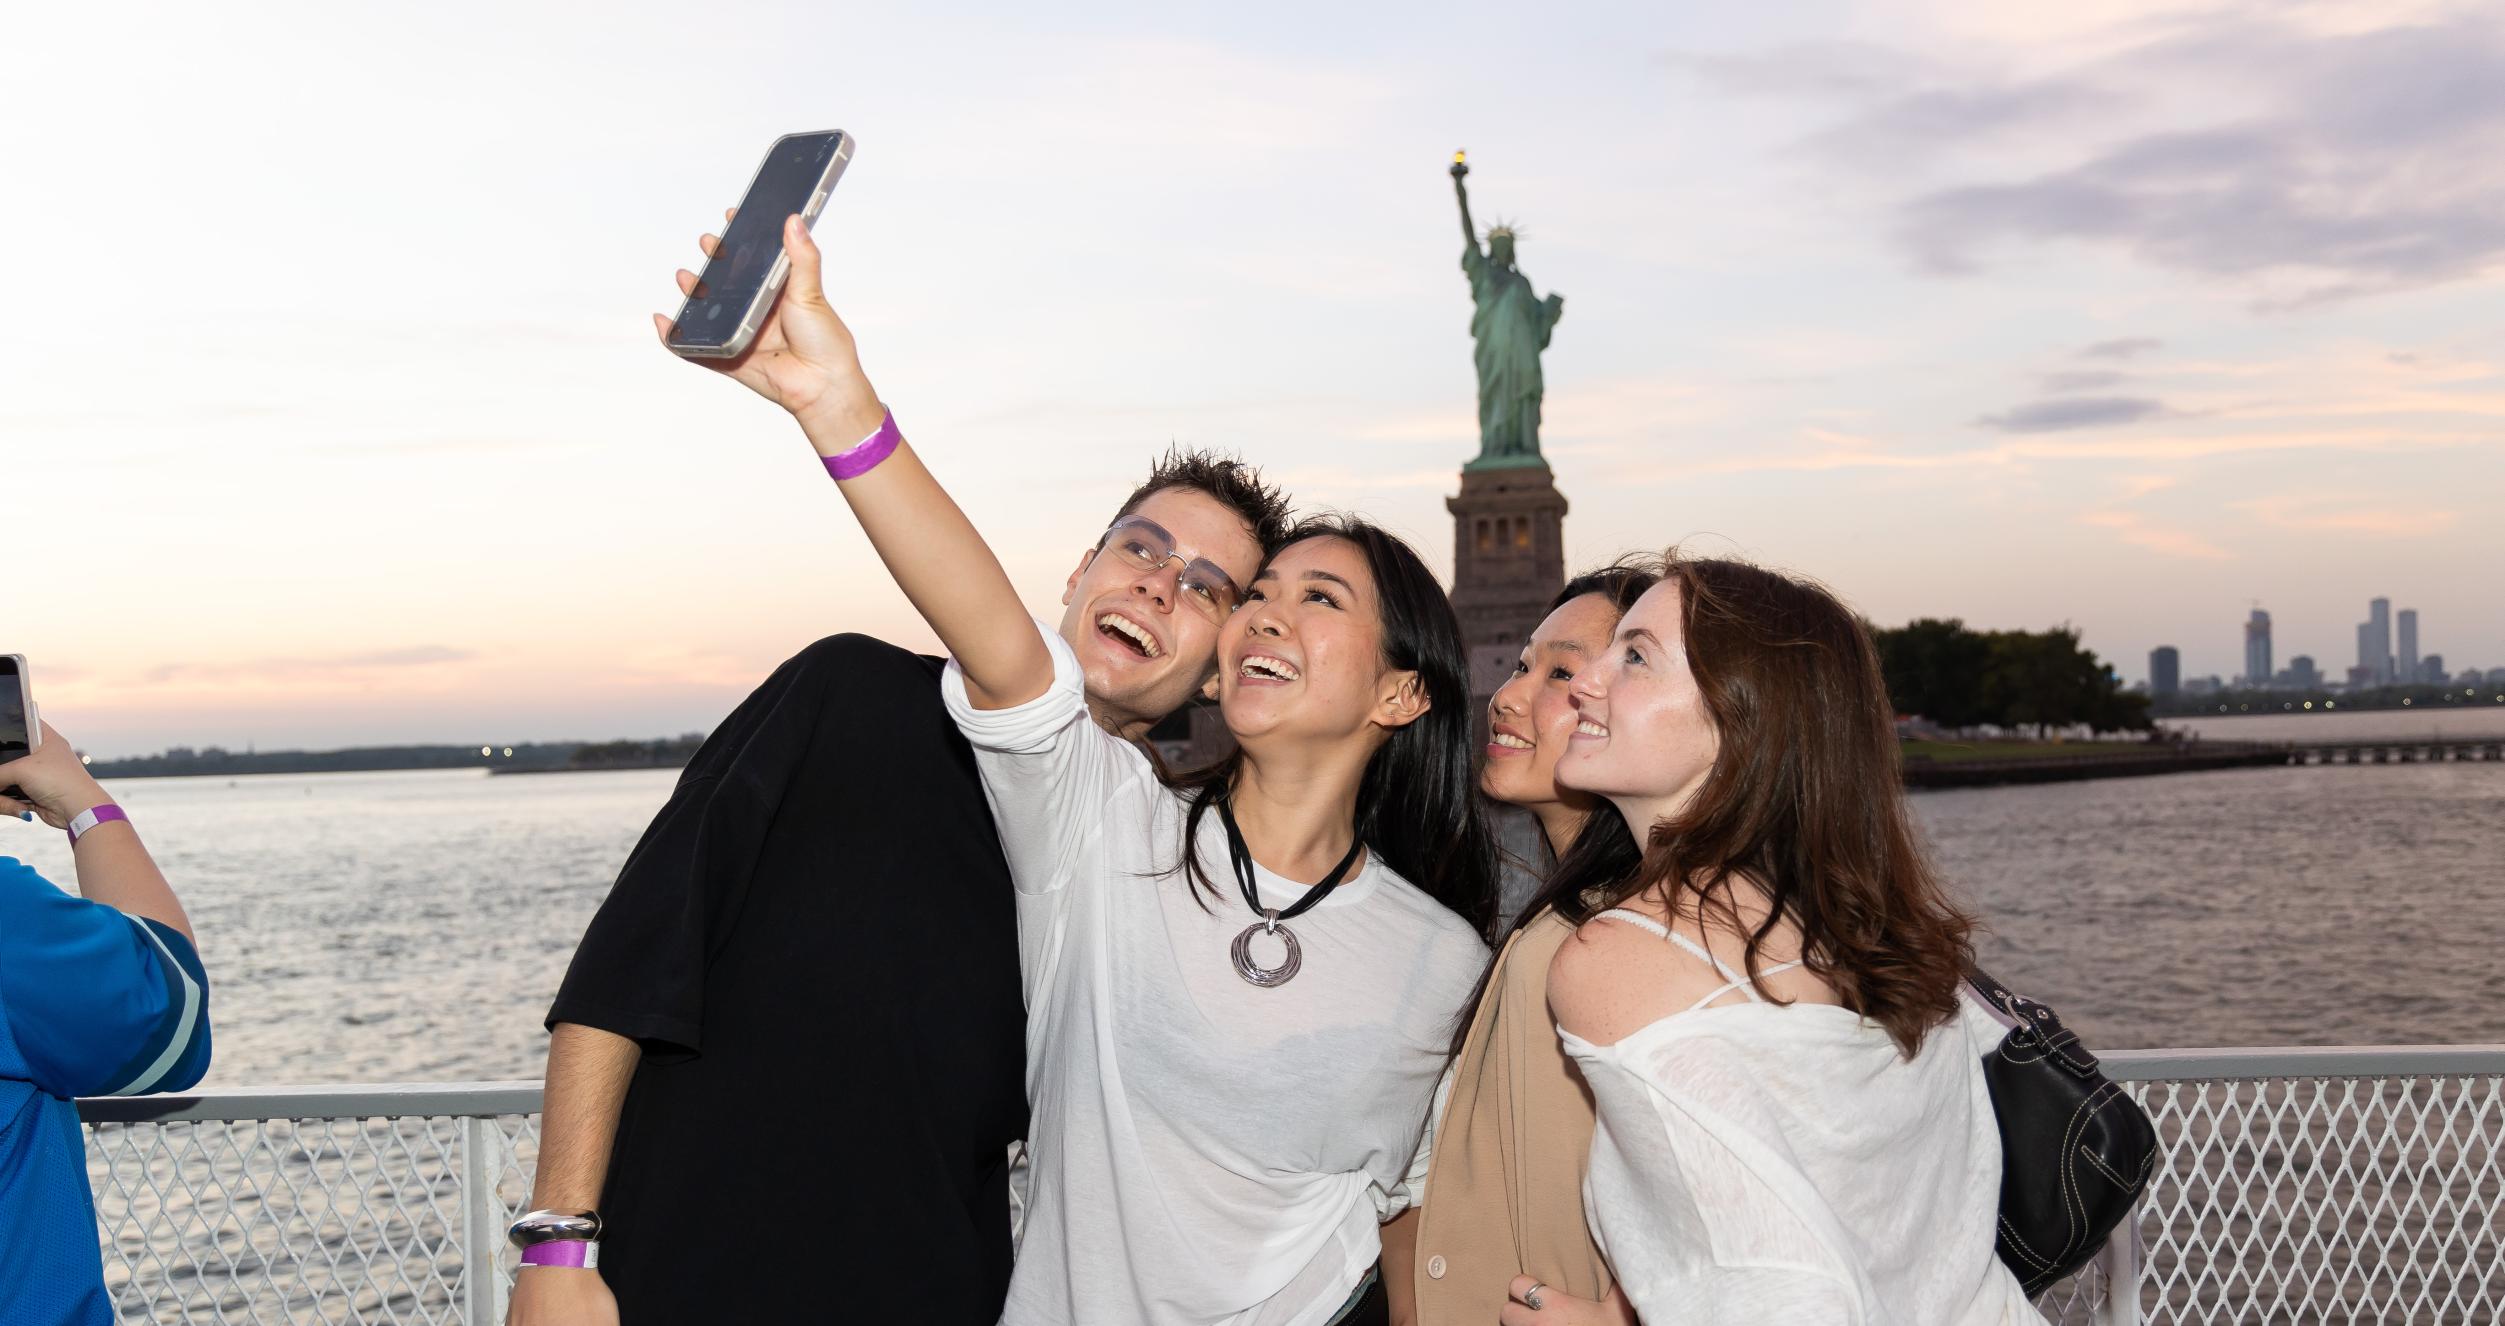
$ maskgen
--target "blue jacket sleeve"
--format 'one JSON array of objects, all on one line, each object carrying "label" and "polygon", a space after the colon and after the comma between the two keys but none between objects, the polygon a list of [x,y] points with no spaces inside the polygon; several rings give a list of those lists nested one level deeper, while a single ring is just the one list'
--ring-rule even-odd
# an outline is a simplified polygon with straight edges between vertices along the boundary
[{"label": "blue jacket sleeve", "polygon": [[204,1075],[210,1059],[209,982],[194,947],[175,929],[67,894],[18,861],[0,857],[0,1012],[36,1086],[56,1096],[132,1094],[188,1088]]}]

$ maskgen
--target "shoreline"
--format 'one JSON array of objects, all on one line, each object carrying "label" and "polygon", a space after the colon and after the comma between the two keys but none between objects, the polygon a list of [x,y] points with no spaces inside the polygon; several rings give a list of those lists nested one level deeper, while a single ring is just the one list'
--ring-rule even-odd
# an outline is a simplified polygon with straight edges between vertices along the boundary
[{"label": "shoreline", "polygon": [[488,766],[487,773],[492,777],[545,774],[679,770],[687,767],[688,759],[635,763],[607,763],[578,766],[560,765],[546,766]]},{"label": "shoreline", "polygon": [[2292,749],[2271,747],[2250,749],[2132,753],[1939,761],[1922,756],[1907,756],[1903,768],[1904,786],[1910,791],[1937,790],[2153,776],[2243,768],[2282,767],[2291,763]]}]

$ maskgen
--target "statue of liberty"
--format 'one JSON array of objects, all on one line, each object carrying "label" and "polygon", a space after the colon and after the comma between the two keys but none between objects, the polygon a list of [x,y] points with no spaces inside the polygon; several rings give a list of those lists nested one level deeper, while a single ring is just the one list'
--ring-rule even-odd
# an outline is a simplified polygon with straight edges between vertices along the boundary
[{"label": "statue of liberty", "polygon": [[1476,308],[1471,323],[1478,380],[1481,452],[1464,470],[1482,470],[1542,465],[1538,441],[1544,383],[1539,360],[1562,313],[1563,297],[1553,293],[1542,299],[1514,264],[1515,230],[1501,223],[1490,228],[1483,250],[1471,219],[1464,180],[1469,170],[1464,154],[1456,152],[1452,168],[1467,247],[1461,262],[1470,282]]}]

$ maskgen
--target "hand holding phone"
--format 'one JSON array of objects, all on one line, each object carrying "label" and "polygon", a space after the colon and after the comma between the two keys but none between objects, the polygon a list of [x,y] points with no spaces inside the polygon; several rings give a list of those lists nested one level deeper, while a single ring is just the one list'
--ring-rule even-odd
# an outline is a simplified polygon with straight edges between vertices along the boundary
[{"label": "hand holding phone", "polygon": [[22,655],[0,654],[0,810],[14,816],[30,810],[57,829],[66,827],[71,818],[106,799],[74,749],[40,718],[32,696],[26,661]]},{"label": "hand holding phone", "polygon": [[[841,445],[857,442],[880,425],[885,411],[861,367],[853,336],[826,300],[821,283],[822,256],[796,217],[788,221],[785,237],[793,263],[790,281],[754,340],[749,353],[737,360],[691,360],[742,383],[790,412],[812,438],[849,439]],[[677,275],[682,290],[696,278],[682,269]],[[720,242],[708,234],[698,241],[708,252]],[[666,338],[669,323],[658,313],[653,320]]]},{"label": "hand holding phone", "polygon": [[65,828],[76,815],[108,800],[73,748],[50,724],[38,722],[35,752],[0,766],[0,809],[14,815],[29,810],[53,828]]},{"label": "hand holding phone", "polygon": [[[824,297],[821,255],[800,215],[786,216],[774,238],[780,245],[789,273],[778,298],[774,299],[742,354],[734,358],[692,357],[690,361],[726,374],[789,411],[824,455],[852,446],[880,426],[885,410],[862,370],[853,337]],[[716,263],[741,231],[740,219],[758,214],[746,206],[728,210],[726,237],[702,236],[699,249]],[[682,269],[677,274],[677,287],[693,301],[703,278]],[[675,324],[656,313],[654,323],[665,345],[674,349]]]},{"label": "hand holding phone", "polygon": [[681,282],[687,299],[664,339],[674,353],[694,359],[736,359],[749,352],[791,270],[782,233],[786,218],[797,214],[806,226],[814,223],[853,153],[853,140],[841,130],[786,135],[771,146],[739,205],[733,209],[719,245],[706,248],[707,264],[691,283]]}]

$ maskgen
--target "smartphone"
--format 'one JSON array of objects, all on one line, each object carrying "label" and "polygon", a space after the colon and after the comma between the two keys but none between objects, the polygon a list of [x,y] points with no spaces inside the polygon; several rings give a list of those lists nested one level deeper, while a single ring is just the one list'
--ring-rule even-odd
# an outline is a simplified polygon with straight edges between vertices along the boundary
[{"label": "smartphone", "polygon": [[812,227],[853,152],[854,140],[841,130],[787,135],[775,141],[738,206],[737,211],[676,318],[667,345],[674,353],[691,358],[736,358],[747,351],[786,281],[790,267],[780,238],[785,218],[796,213]]},{"label": "smartphone", "polygon": [[[41,742],[41,726],[29,687],[26,662],[22,655],[0,653],[0,765],[31,754]],[[0,786],[0,796],[18,796],[18,789],[13,786]]]}]

